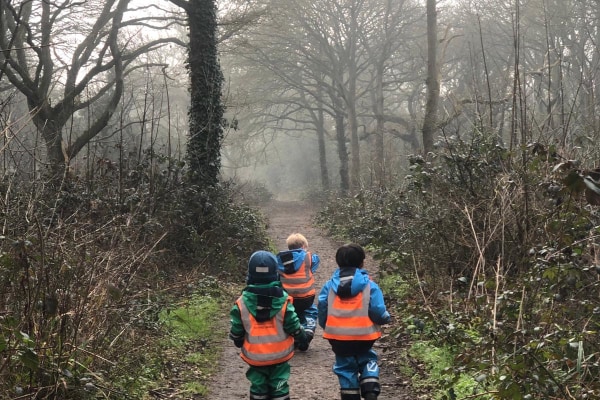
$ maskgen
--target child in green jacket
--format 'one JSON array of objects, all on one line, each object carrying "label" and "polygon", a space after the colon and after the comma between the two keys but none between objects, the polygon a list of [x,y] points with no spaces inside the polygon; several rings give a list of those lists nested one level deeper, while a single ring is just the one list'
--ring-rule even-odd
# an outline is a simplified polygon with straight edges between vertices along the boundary
[{"label": "child in green jacket", "polygon": [[249,259],[248,268],[247,285],[231,310],[230,314],[231,326],[229,336],[237,347],[241,349],[241,357],[249,366],[246,376],[250,382],[250,400],[289,400],[289,386],[290,366],[288,362],[294,354],[294,338],[301,343],[307,343],[307,337],[300,323],[292,302],[292,298],[283,290],[277,271],[277,260],[272,253],[265,251],[256,251]]}]

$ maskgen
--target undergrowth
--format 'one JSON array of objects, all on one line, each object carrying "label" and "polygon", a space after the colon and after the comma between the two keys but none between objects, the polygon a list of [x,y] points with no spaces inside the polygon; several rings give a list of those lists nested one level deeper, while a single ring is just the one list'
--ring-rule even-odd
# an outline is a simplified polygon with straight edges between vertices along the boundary
[{"label": "undergrowth", "polygon": [[483,133],[474,132],[469,142],[450,137],[429,160],[414,156],[404,185],[384,190],[363,190],[351,197],[334,197],[318,216],[319,223],[330,231],[368,247],[380,262],[383,280],[400,282],[400,289],[392,287],[386,294],[403,317],[396,320],[392,337],[408,338],[433,349],[414,353],[427,367],[428,378],[423,381],[439,398],[554,399],[600,397],[600,384],[595,378],[600,371],[600,352],[597,332],[600,328],[599,276],[600,216],[597,199],[582,182],[587,172],[581,162],[560,160],[555,149],[546,149],[537,144],[511,152]]},{"label": "undergrowth", "polygon": [[[59,190],[50,190],[38,181],[5,175],[0,185],[5,201],[2,208],[3,230],[0,236],[0,398],[75,399],[139,399],[149,386],[169,370],[162,363],[160,340],[164,326],[163,313],[176,298],[194,298],[190,305],[215,308],[211,300],[205,303],[192,296],[206,291],[214,283],[205,277],[213,276],[219,281],[230,279],[239,280],[245,276],[245,263],[252,249],[268,246],[264,220],[250,207],[233,201],[233,188],[227,183],[204,189],[187,185],[178,177],[184,175],[179,171],[156,175],[143,166],[129,172],[120,186],[114,185],[116,178],[103,175],[103,181],[68,180]],[[189,355],[198,354],[205,357],[200,345]],[[184,321],[184,312],[175,310],[175,314]],[[194,344],[203,343],[200,337]]]},{"label": "undergrowth", "polygon": [[[230,294],[223,283],[211,277],[203,277],[204,287],[210,285],[211,291],[202,290],[195,292],[192,296],[181,303],[167,308],[161,312],[160,319],[165,328],[160,345],[162,352],[162,360],[168,360],[164,367],[162,378],[154,382],[156,388],[149,391],[154,396],[160,394],[174,396],[178,398],[194,398],[194,396],[204,396],[208,394],[210,376],[215,372],[222,349],[222,340],[226,335],[226,329],[222,321],[227,320],[226,315],[223,310],[227,309]],[[172,383],[180,383],[180,387]],[[167,389],[160,389],[166,385]]]}]

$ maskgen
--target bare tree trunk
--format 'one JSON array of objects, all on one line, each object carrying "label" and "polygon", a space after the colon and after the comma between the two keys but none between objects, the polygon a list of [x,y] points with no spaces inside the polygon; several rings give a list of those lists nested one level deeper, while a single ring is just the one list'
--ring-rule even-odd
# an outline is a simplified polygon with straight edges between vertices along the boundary
[{"label": "bare tree trunk", "polygon": [[351,15],[349,41],[348,79],[347,107],[348,117],[348,124],[351,140],[351,154],[352,158],[351,163],[351,186],[353,190],[359,189],[361,180],[360,177],[360,146],[358,134],[358,127],[356,107],[357,68],[356,61],[357,21],[356,8],[352,7]]},{"label": "bare tree trunk", "polygon": [[375,92],[374,111],[376,123],[375,138],[375,144],[373,153],[374,157],[374,166],[375,184],[380,187],[385,187],[385,167],[384,132],[384,126],[385,122],[384,115],[383,75],[383,63],[379,63],[377,66],[375,81]]},{"label": "bare tree trunk", "polygon": [[330,189],[330,183],[328,174],[327,157],[325,139],[325,135],[324,116],[323,109],[320,107],[317,113],[317,130],[318,146],[320,166],[320,173],[321,177],[322,189],[326,191]]},{"label": "bare tree trunk", "polygon": [[360,173],[360,147],[358,133],[358,126],[356,112],[356,107],[353,99],[348,102],[348,128],[350,133],[351,151],[351,188],[355,190],[359,189],[361,180]]},{"label": "bare tree trunk", "polygon": [[[317,102],[316,110],[308,109],[316,130],[318,147],[321,184],[322,190],[327,191],[330,189],[330,185],[327,161],[326,140],[326,133],[324,111],[324,106],[322,98],[322,90],[319,86],[317,89],[317,95],[315,98]],[[304,102],[309,102],[305,97],[305,93],[300,93]]]},{"label": "bare tree trunk", "polygon": [[434,134],[437,127],[437,116],[439,99],[440,87],[439,69],[437,59],[437,19],[436,0],[427,0],[427,37],[428,47],[427,90],[427,98],[426,107],[422,131],[423,139],[423,150],[425,155],[433,150]]},{"label": "bare tree trunk", "polygon": [[339,161],[340,161],[340,187],[343,192],[348,192],[350,188],[349,170],[348,159],[348,154],[346,144],[346,138],[344,126],[344,118],[340,111],[337,111],[335,118],[336,130],[336,137]]},{"label": "bare tree trunk", "polygon": [[65,172],[65,168],[69,161],[65,159],[65,154],[63,151],[63,147],[61,131],[56,125],[53,120],[46,120],[46,124],[40,126],[42,135],[46,148],[46,154],[50,170],[46,171],[50,176],[52,181],[61,180]]}]

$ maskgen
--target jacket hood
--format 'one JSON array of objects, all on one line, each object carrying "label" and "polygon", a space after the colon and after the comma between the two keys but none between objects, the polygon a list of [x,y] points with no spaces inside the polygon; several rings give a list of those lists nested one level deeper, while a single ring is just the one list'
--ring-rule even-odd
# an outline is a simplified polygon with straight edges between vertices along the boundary
[{"label": "jacket hood", "polygon": [[277,281],[266,284],[262,284],[248,285],[243,291],[241,296],[244,303],[250,312],[259,322],[270,319],[278,313],[283,307],[289,295],[282,289],[281,282]]},{"label": "jacket hood", "polygon": [[[303,249],[294,249],[292,250],[282,251],[278,253],[276,257],[277,259],[278,268],[281,272],[285,272],[290,273],[288,268],[286,272],[286,266],[293,265],[293,270],[294,272],[298,270],[304,261],[307,253],[307,251]],[[292,264],[288,264],[289,261]]]},{"label": "jacket hood", "polygon": [[[363,269],[351,267],[344,267],[336,269],[331,279],[331,287],[335,293],[340,295],[340,297],[353,297],[360,293],[370,281],[370,278],[367,271]],[[341,285],[346,288],[344,296],[340,292],[340,284]],[[350,288],[349,296],[347,292],[347,288]]]}]

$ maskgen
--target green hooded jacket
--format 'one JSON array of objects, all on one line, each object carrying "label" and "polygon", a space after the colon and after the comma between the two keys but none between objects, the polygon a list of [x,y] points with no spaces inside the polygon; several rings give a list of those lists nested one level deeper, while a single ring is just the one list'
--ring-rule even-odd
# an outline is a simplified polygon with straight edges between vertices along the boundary
[{"label": "green hooded jacket", "polygon": [[[283,289],[280,281],[276,281],[266,284],[258,284],[248,285],[242,292],[240,297],[250,312],[259,322],[272,319],[283,307],[289,295]],[[294,307],[291,301],[287,305],[284,321],[284,328],[285,332],[294,337],[300,339],[305,338],[305,333],[301,326]],[[235,303],[230,312],[230,319],[231,325],[229,337],[234,341],[242,339],[246,333],[241,318],[239,307]]]}]

